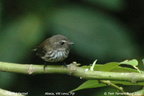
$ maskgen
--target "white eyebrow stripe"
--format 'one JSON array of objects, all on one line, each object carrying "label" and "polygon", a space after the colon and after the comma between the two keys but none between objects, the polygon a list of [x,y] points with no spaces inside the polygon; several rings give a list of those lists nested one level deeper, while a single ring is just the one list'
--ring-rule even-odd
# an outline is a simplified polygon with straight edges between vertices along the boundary
[{"label": "white eyebrow stripe", "polygon": [[60,40],[63,42],[68,42],[65,40]]}]

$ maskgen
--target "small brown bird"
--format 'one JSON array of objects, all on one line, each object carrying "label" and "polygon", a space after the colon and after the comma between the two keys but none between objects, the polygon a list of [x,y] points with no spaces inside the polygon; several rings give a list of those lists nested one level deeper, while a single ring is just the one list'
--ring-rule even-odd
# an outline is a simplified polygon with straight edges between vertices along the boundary
[{"label": "small brown bird", "polygon": [[[42,43],[33,50],[36,51],[36,55],[40,57],[42,59],[47,62],[58,62],[62,61],[68,57],[70,49],[69,50],[69,45],[73,44],[73,42],[70,42],[65,36],[61,35],[55,35],[51,37],[42,42]],[[46,67],[45,65],[44,68]]]}]

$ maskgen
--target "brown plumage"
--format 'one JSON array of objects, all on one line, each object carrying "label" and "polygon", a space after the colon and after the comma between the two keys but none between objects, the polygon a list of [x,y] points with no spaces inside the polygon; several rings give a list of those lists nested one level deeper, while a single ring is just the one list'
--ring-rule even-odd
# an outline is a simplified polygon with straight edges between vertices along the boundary
[{"label": "brown plumage", "polygon": [[67,58],[70,50],[69,47],[69,45],[73,44],[73,42],[70,42],[65,36],[61,35],[55,35],[51,37],[42,42],[42,43],[33,50],[36,51],[36,55],[40,57],[42,59],[47,62],[58,62],[62,61]]}]

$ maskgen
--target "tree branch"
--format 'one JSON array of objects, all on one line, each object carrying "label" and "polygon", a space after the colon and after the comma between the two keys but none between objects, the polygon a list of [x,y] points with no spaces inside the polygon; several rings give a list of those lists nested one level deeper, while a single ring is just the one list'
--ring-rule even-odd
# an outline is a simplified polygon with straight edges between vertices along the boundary
[{"label": "tree branch", "polygon": [[[17,93],[9,91],[2,89],[0,89],[0,96],[26,96],[21,94],[22,93]],[[27,95],[29,93],[23,93]]]},{"label": "tree branch", "polygon": [[108,85],[113,87],[117,89],[123,93],[125,93],[122,87],[120,87],[108,80],[100,80],[100,82]]},{"label": "tree branch", "polygon": [[[124,91],[122,87],[120,87],[117,85],[108,80],[100,80],[100,82],[108,85],[113,87],[117,89],[121,92],[122,92],[123,95],[128,96],[137,96],[135,95],[130,95],[134,93],[129,93]],[[140,95],[142,95],[141,93]],[[139,95],[138,94],[138,96],[139,96]]]},{"label": "tree branch", "polygon": [[45,70],[44,72],[43,65],[24,64],[9,63],[5,62],[0,62],[0,71],[11,72],[23,74],[30,74],[28,75],[35,74],[43,74],[50,73],[54,74],[57,73],[62,74],[66,74],[78,77],[82,79],[82,78],[87,79],[91,79],[108,80],[120,80],[133,82],[144,81],[144,74],[140,73],[131,73],[115,72],[110,72],[96,71],[92,71],[87,68],[78,67],[76,63],[72,63],[68,65],[67,66],[67,67],[56,65],[48,65]]}]

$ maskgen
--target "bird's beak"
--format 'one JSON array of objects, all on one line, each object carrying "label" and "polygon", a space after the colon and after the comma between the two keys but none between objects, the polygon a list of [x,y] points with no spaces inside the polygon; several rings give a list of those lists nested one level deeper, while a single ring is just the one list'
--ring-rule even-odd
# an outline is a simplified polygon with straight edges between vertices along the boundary
[{"label": "bird's beak", "polygon": [[74,42],[70,42],[67,44],[72,45],[74,44]]}]

